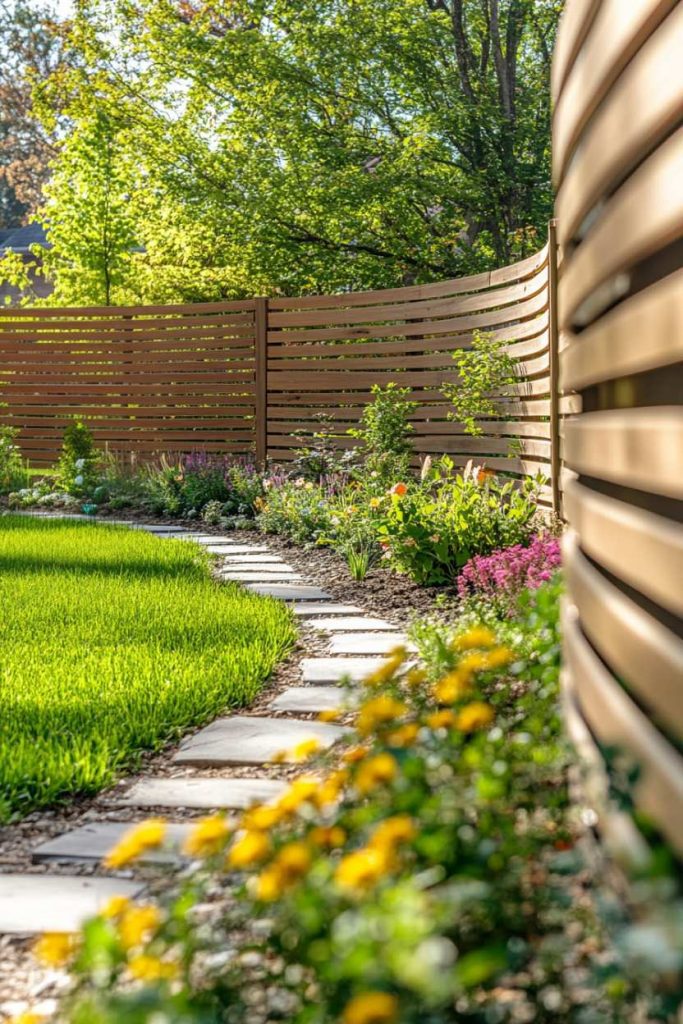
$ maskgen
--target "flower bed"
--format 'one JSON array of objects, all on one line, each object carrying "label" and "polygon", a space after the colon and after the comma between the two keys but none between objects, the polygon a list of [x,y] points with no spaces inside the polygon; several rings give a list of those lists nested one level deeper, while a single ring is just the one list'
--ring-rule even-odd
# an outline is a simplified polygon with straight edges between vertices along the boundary
[{"label": "flower bed", "polygon": [[[525,597],[516,619],[500,626],[498,639],[484,626],[445,636],[442,630],[422,630],[420,665],[411,664],[400,649],[359,688],[346,690],[346,705],[354,710],[357,736],[327,757],[317,757],[278,802],[249,809],[234,826],[220,815],[202,820],[189,838],[186,852],[193,862],[156,902],[115,900],[77,936],[45,936],[37,952],[49,963],[70,963],[78,984],[63,1018],[80,1024],[165,1021],[260,1023],[284,1018],[294,1023],[391,1024],[424,1021],[522,1022],[674,1020],[676,991],[654,995],[656,944],[645,949],[614,900],[608,914],[618,942],[612,944],[595,907],[608,897],[577,842],[582,828],[570,810],[566,780],[568,756],[557,713],[558,639],[556,582]],[[130,832],[112,858],[119,868],[164,840],[164,822],[154,820]]]}]

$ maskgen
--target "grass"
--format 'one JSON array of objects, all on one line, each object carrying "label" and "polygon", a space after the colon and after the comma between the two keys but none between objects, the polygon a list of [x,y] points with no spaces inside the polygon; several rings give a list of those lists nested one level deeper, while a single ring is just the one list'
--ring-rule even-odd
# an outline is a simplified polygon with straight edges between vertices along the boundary
[{"label": "grass", "polygon": [[0,518],[0,820],[7,821],[71,794],[91,794],[110,784],[123,770],[135,766],[142,750],[154,750],[227,709],[247,705],[293,642],[295,631],[290,612],[280,603],[210,579],[206,554],[187,542],[157,539],[142,531],[86,523],[43,520],[7,515]]}]

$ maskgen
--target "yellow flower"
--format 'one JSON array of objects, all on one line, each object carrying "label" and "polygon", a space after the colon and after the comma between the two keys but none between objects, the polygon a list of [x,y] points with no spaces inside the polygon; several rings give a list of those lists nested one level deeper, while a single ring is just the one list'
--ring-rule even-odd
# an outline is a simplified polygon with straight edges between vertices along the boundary
[{"label": "yellow flower", "polygon": [[411,841],[417,834],[417,829],[412,819],[406,813],[383,820],[377,827],[369,843],[370,847],[390,850],[397,844]]},{"label": "yellow flower", "polygon": [[427,724],[431,729],[450,728],[454,726],[456,722],[456,714],[450,709],[443,709],[428,715],[426,719]]},{"label": "yellow flower", "polygon": [[388,722],[394,722],[408,712],[406,705],[389,694],[382,694],[361,705],[356,722],[357,731],[362,735],[366,736],[373,732],[380,726]]},{"label": "yellow flower", "polygon": [[345,1007],[342,1018],[343,1024],[394,1024],[398,1017],[399,1005],[396,997],[388,993],[375,991],[358,994]]},{"label": "yellow flower", "polygon": [[269,805],[258,805],[250,808],[241,816],[240,823],[241,827],[248,831],[269,831],[282,820],[282,813],[279,807],[274,804]]},{"label": "yellow flower", "polygon": [[425,683],[428,678],[427,672],[424,669],[414,668],[408,671],[405,677],[405,681],[409,687],[417,687]]},{"label": "yellow flower", "polygon": [[351,764],[362,760],[368,752],[368,748],[361,745],[347,749],[342,755],[342,760],[346,763]]},{"label": "yellow flower", "polygon": [[15,1016],[8,1020],[8,1024],[43,1024],[47,1019],[44,1015],[40,1015],[30,1011],[27,1011]]},{"label": "yellow flower", "polygon": [[296,813],[303,803],[314,799],[322,781],[316,777],[308,775],[299,777],[293,781],[289,788],[277,802],[276,806],[282,814],[292,814]]},{"label": "yellow flower", "polygon": [[311,865],[312,857],[309,847],[304,842],[293,842],[288,844],[280,850],[272,864],[263,870],[256,879],[255,890],[257,898],[266,902],[271,902],[278,899],[289,888],[307,873]]},{"label": "yellow flower", "polygon": [[223,815],[212,815],[199,820],[186,840],[183,849],[186,854],[193,857],[207,857],[217,854],[224,846],[231,833],[231,828],[226,819]]},{"label": "yellow flower", "polygon": [[434,697],[440,704],[451,704],[465,696],[471,690],[469,675],[461,670],[460,666],[459,668],[451,672],[436,683],[433,690]]},{"label": "yellow flower", "polygon": [[454,638],[450,646],[453,651],[466,651],[478,648],[491,648],[495,646],[496,642],[496,638],[492,631],[486,627],[476,627],[461,635]]},{"label": "yellow flower", "polygon": [[318,809],[323,809],[329,805],[334,803],[338,800],[343,789],[348,779],[348,771],[345,769],[339,769],[321,780],[312,799]]},{"label": "yellow flower", "polygon": [[227,862],[230,867],[240,870],[251,866],[264,860],[270,852],[271,848],[270,840],[260,831],[249,831],[236,840],[228,854]]},{"label": "yellow flower", "polygon": [[378,687],[386,683],[392,679],[404,663],[407,657],[407,653],[406,649],[402,647],[398,647],[391,652],[387,660],[382,663],[376,670],[364,677],[362,681],[363,685],[370,687]]},{"label": "yellow flower", "polygon": [[174,978],[178,976],[178,968],[177,964],[163,961],[155,956],[140,954],[129,961],[128,968],[130,973],[135,980],[146,981],[155,981]]},{"label": "yellow flower", "polygon": [[158,928],[161,922],[161,914],[158,908],[152,905],[143,905],[139,906],[135,905],[124,911],[121,917],[118,928],[120,942],[124,949],[130,949],[144,944]]},{"label": "yellow flower", "polygon": [[66,932],[47,932],[40,937],[33,946],[33,952],[37,959],[46,966],[57,967],[62,967],[71,961],[78,948],[78,938],[75,934]]},{"label": "yellow flower", "polygon": [[501,647],[490,651],[484,652],[472,652],[464,656],[459,663],[459,669],[470,674],[477,672],[486,671],[505,666],[514,660],[514,656],[513,652],[506,648]]},{"label": "yellow flower", "polygon": [[488,727],[494,719],[494,712],[490,705],[476,701],[465,706],[457,715],[456,722],[457,727],[463,731],[468,732]]},{"label": "yellow flower", "polygon": [[333,709],[325,710],[319,713],[318,718],[319,721],[325,723],[334,722],[338,720],[343,712],[343,708]]},{"label": "yellow flower", "polygon": [[360,764],[355,779],[355,786],[361,794],[366,794],[380,785],[392,781],[396,776],[398,769],[398,765],[394,757],[387,753],[381,753]]},{"label": "yellow flower", "polygon": [[109,899],[100,911],[100,915],[106,919],[115,919],[121,916],[131,905],[129,898],[121,895],[115,895]]},{"label": "yellow flower", "polygon": [[370,498],[369,505],[372,510],[380,507],[381,503],[381,499],[377,497]]},{"label": "yellow flower", "polygon": [[312,829],[309,838],[315,845],[325,849],[331,849],[343,846],[347,838],[345,830],[339,826],[333,825],[331,826],[318,826]]},{"label": "yellow flower", "polygon": [[342,888],[353,892],[367,890],[379,882],[389,869],[387,854],[382,849],[366,847],[353,852],[342,858],[335,872],[335,881]]},{"label": "yellow flower", "polygon": [[387,735],[387,743],[391,746],[400,748],[410,746],[415,740],[419,732],[419,725],[416,723],[406,723]]},{"label": "yellow flower", "polygon": [[291,752],[291,759],[296,762],[306,761],[321,749],[321,742],[316,738],[312,737],[303,741],[293,748]]},{"label": "yellow flower", "polygon": [[137,858],[147,850],[160,846],[166,836],[166,823],[161,819],[148,819],[126,831],[119,842],[106,856],[103,862],[105,867],[112,869],[117,869],[126,865]]}]

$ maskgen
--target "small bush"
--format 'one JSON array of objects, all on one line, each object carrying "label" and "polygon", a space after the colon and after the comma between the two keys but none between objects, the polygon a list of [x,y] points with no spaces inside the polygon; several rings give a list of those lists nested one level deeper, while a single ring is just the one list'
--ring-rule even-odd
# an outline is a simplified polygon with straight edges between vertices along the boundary
[{"label": "small bush", "polygon": [[473,436],[482,435],[482,430],[477,420],[499,415],[492,396],[494,392],[505,394],[516,382],[515,363],[505,350],[504,342],[496,340],[489,335],[474,331],[471,350],[457,350],[453,355],[460,379],[459,383],[444,383],[441,390],[454,406],[455,412],[448,417],[464,424],[466,432]]},{"label": "small bush", "polygon": [[68,494],[77,497],[90,497],[98,485],[100,480],[101,454],[95,446],[92,434],[86,424],[77,420],[70,424],[65,430],[61,454],[58,464],[57,482],[59,487]]},{"label": "small bush", "polygon": [[514,613],[517,599],[524,590],[535,590],[553,576],[561,564],[560,540],[548,533],[535,535],[528,547],[518,545],[494,551],[489,555],[476,555],[465,564],[458,578],[458,594],[463,599],[484,599],[508,615]]},{"label": "small bush", "polygon": [[361,441],[360,455],[363,461],[363,476],[374,473],[383,483],[408,475],[412,450],[409,435],[414,430],[408,419],[419,405],[409,400],[411,389],[392,382],[384,388],[376,384],[372,389],[373,400],[364,407],[360,428],[348,430],[349,434]]},{"label": "small bush", "polygon": [[9,426],[1,426],[0,431],[0,493],[5,494],[23,487],[27,481],[27,475],[23,463],[19,447],[15,443],[19,431]]}]

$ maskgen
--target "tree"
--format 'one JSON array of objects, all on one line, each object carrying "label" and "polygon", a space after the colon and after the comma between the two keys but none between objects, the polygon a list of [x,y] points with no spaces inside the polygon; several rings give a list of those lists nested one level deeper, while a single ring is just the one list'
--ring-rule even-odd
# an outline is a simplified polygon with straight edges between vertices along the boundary
[{"label": "tree", "polygon": [[[78,132],[83,109],[101,111],[144,171],[130,187],[138,240],[145,250],[137,280],[142,296],[200,298],[268,291],[285,293],[380,286],[439,279],[503,264],[539,248],[552,207],[549,167],[549,65],[562,0],[135,0],[79,0],[70,45],[78,54],[78,67],[69,81],[74,131]],[[62,210],[53,196],[51,217]]]},{"label": "tree", "polygon": [[34,115],[33,91],[53,75],[63,59],[63,48],[57,24],[48,7],[35,5],[25,0],[0,0],[0,227],[12,226],[25,222],[39,205],[42,188],[48,176],[50,159],[56,154],[51,134]]}]

